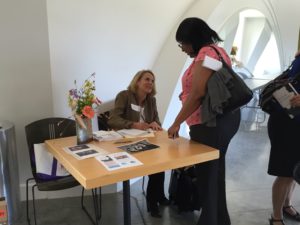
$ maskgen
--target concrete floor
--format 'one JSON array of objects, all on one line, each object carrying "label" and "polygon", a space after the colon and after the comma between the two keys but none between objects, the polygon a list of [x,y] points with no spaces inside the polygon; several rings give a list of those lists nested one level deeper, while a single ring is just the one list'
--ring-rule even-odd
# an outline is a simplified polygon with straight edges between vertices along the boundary
[{"label": "concrete floor", "polygon": [[[227,158],[227,196],[232,225],[269,225],[268,221],[271,211],[271,188],[274,177],[267,175],[267,166],[270,147],[265,123],[255,123],[248,121],[241,124],[239,131],[232,141],[229,148]],[[162,207],[163,218],[152,218],[147,212],[145,199],[143,194],[141,180],[131,186],[132,225],[195,225],[199,215],[199,211],[178,214],[175,206]],[[80,208],[80,198],[64,198],[66,199],[42,200],[37,201],[38,213],[38,225],[90,225],[91,223],[84,212]],[[101,225],[123,225],[123,206],[122,193],[109,194],[102,195],[102,214]],[[295,191],[293,205],[300,210],[300,191],[298,186]],[[13,225],[23,225],[27,224],[26,219],[25,204],[24,204],[22,217]],[[286,225],[293,225],[300,224],[286,219]],[[167,175],[165,184],[166,194],[168,189],[169,177]]]}]

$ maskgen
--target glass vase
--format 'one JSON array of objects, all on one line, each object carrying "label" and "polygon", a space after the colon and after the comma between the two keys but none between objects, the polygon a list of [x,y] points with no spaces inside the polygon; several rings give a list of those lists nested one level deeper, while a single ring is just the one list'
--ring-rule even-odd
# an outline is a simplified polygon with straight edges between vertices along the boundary
[{"label": "glass vase", "polygon": [[76,119],[76,126],[77,140],[77,144],[84,144],[92,141],[93,139],[92,122],[92,120],[88,118],[80,118],[81,121],[77,121]]}]

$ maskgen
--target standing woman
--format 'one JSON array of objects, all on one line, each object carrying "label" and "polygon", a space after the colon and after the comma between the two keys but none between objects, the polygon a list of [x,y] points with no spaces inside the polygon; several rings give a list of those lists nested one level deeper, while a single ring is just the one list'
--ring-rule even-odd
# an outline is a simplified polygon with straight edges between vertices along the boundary
[{"label": "standing woman", "polygon": [[[155,77],[152,71],[148,70],[141,70],[135,75],[127,89],[117,94],[115,101],[115,107],[108,122],[109,126],[114,129],[128,129],[132,128],[145,130],[150,128],[154,130],[162,130],[159,119],[157,109],[155,95],[156,94],[155,81]],[[169,200],[165,197],[164,190],[164,179],[165,175],[163,171],[155,174],[149,175],[149,178],[147,188],[147,208],[153,217],[161,217],[158,206],[158,204],[163,205],[169,205]]]},{"label": "standing woman", "polygon": [[[270,225],[284,225],[283,215],[284,216],[296,221],[300,221],[300,215],[293,206],[291,202],[296,183],[293,178],[293,171],[295,166],[300,160],[299,140],[300,128],[300,115],[299,115],[292,119],[284,112],[280,110],[271,113],[268,122],[268,132],[271,144],[270,158],[269,159],[268,174],[276,176],[275,180],[272,187],[272,196],[273,212],[269,221]],[[289,77],[293,77],[300,72],[300,56],[298,52],[295,59],[293,62],[292,67],[289,73]],[[291,107],[300,107],[300,95],[295,95],[291,100]],[[300,92],[300,88],[296,91]]]},{"label": "standing woman", "polygon": [[190,139],[214,147],[220,151],[220,157],[219,159],[196,165],[196,172],[202,204],[202,208],[200,217],[198,221],[198,225],[230,225],[231,223],[226,202],[225,177],[225,155],[230,141],[237,131],[240,123],[240,109],[216,117],[216,125],[212,127],[202,123],[202,115],[201,99],[206,95],[207,81],[215,71],[202,66],[205,55],[211,57],[220,61],[217,53],[211,46],[215,47],[229,66],[231,66],[230,59],[223,48],[217,46],[217,43],[222,41],[216,32],[209,27],[206,22],[198,18],[186,18],[179,26],[176,33],[176,39],[182,51],[184,52],[194,60],[185,72],[182,78],[182,92],[179,97],[182,102],[182,107],[174,122],[168,130],[168,134],[170,138],[177,138],[180,126],[184,121],[189,125],[190,131]]}]

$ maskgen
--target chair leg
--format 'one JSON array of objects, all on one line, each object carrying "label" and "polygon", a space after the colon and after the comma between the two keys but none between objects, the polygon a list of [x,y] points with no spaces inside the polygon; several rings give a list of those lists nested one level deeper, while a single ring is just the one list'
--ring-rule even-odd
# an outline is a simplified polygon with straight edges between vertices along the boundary
[{"label": "chair leg", "polygon": [[35,225],[37,225],[36,219],[36,215],[35,200],[35,196],[34,189],[37,185],[36,184],[32,186],[32,191],[33,205],[34,219]]},{"label": "chair leg", "polygon": [[145,176],[143,176],[142,185],[142,192],[145,197],[146,195],[144,188],[145,180]]},{"label": "chair leg", "polygon": [[[95,214],[95,220],[93,219],[91,215],[86,208],[83,203],[84,192],[84,188],[82,189],[81,204],[82,208],[89,218],[94,225],[98,225],[101,218],[102,213],[101,202],[101,188],[99,188],[99,203],[98,205],[98,200],[97,187],[96,189],[92,189],[92,193],[93,203]],[[99,207],[100,205],[100,209],[99,211]]]},{"label": "chair leg", "polygon": [[99,191],[99,205],[100,209],[99,214],[99,222],[102,216],[102,190],[100,186]]},{"label": "chair leg", "polygon": [[28,225],[32,225],[30,224],[29,209],[29,192],[28,194],[29,190],[28,191],[29,187],[28,189],[29,185],[29,181],[34,180],[34,178],[30,178],[26,180],[26,209],[27,219]]},{"label": "chair leg", "polygon": [[[82,208],[86,213],[94,225],[99,225],[98,221],[100,221],[102,216],[102,199],[101,186],[99,189],[99,194],[97,192],[97,188],[92,190],[93,203],[94,207],[96,220],[94,221],[92,217],[87,210],[83,204],[84,194],[85,189],[83,188],[82,187],[81,204]],[[29,193],[28,195],[29,189],[29,182],[30,180],[34,180],[34,178],[30,178],[26,180],[26,207],[27,219],[28,225],[31,225],[30,221],[29,210]],[[35,183],[32,187],[32,195],[34,220],[34,224],[37,225],[36,216],[35,197],[35,190],[34,190],[37,185]]]},{"label": "chair leg", "polygon": [[94,190],[98,191],[96,190],[98,189],[99,192],[96,196],[95,202],[96,201],[98,201],[97,206],[98,204],[98,208],[97,212],[98,216],[98,220],[100,221],[102,216],[102,198],[101,200],[102,195],[101,191],[101,187],[100,187]]}]

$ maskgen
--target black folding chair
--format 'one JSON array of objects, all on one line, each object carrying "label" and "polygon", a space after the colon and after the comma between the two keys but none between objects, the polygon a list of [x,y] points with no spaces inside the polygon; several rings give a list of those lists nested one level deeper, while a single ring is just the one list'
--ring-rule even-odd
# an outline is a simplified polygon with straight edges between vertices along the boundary
[{"label": "black folding chair", "polygon": [[[64,118],[46,118],[31,123],[25,126],[26,137],[28,146],[31,168],[33,177],[26,180],[26,204],[27,220],[29,225],[30,225],[29,206],[29,197],[28,190],[30,181],[34,181],[32,188],[33,211],[34,217],[34,224],[37,225],[36,213],[35,200],[35,188],[37,187],[39,191],[54,191],[66,189],[74,187],[80,185],[76,179],[71,175],[63,177],[59,177],[54,179],[48,180],[41,179],[38,175],[37,177],[36,165],[34,151],[34,144],[42,143],[46,140],[64,137],[72,136],[76,135],[76,125],[75,121],[70,119]],[[96,200],[98,197],[97,189],[92,190],[96,220],[94,221],[92,217],[83,205],[84,189],[82,187],[81,204],[82,208],[87,214],[93,223],[97,225],[101,217],[101,210],[99,211],[99,205],[101,207],[101,188],[100,191],[99,204]]]}]

